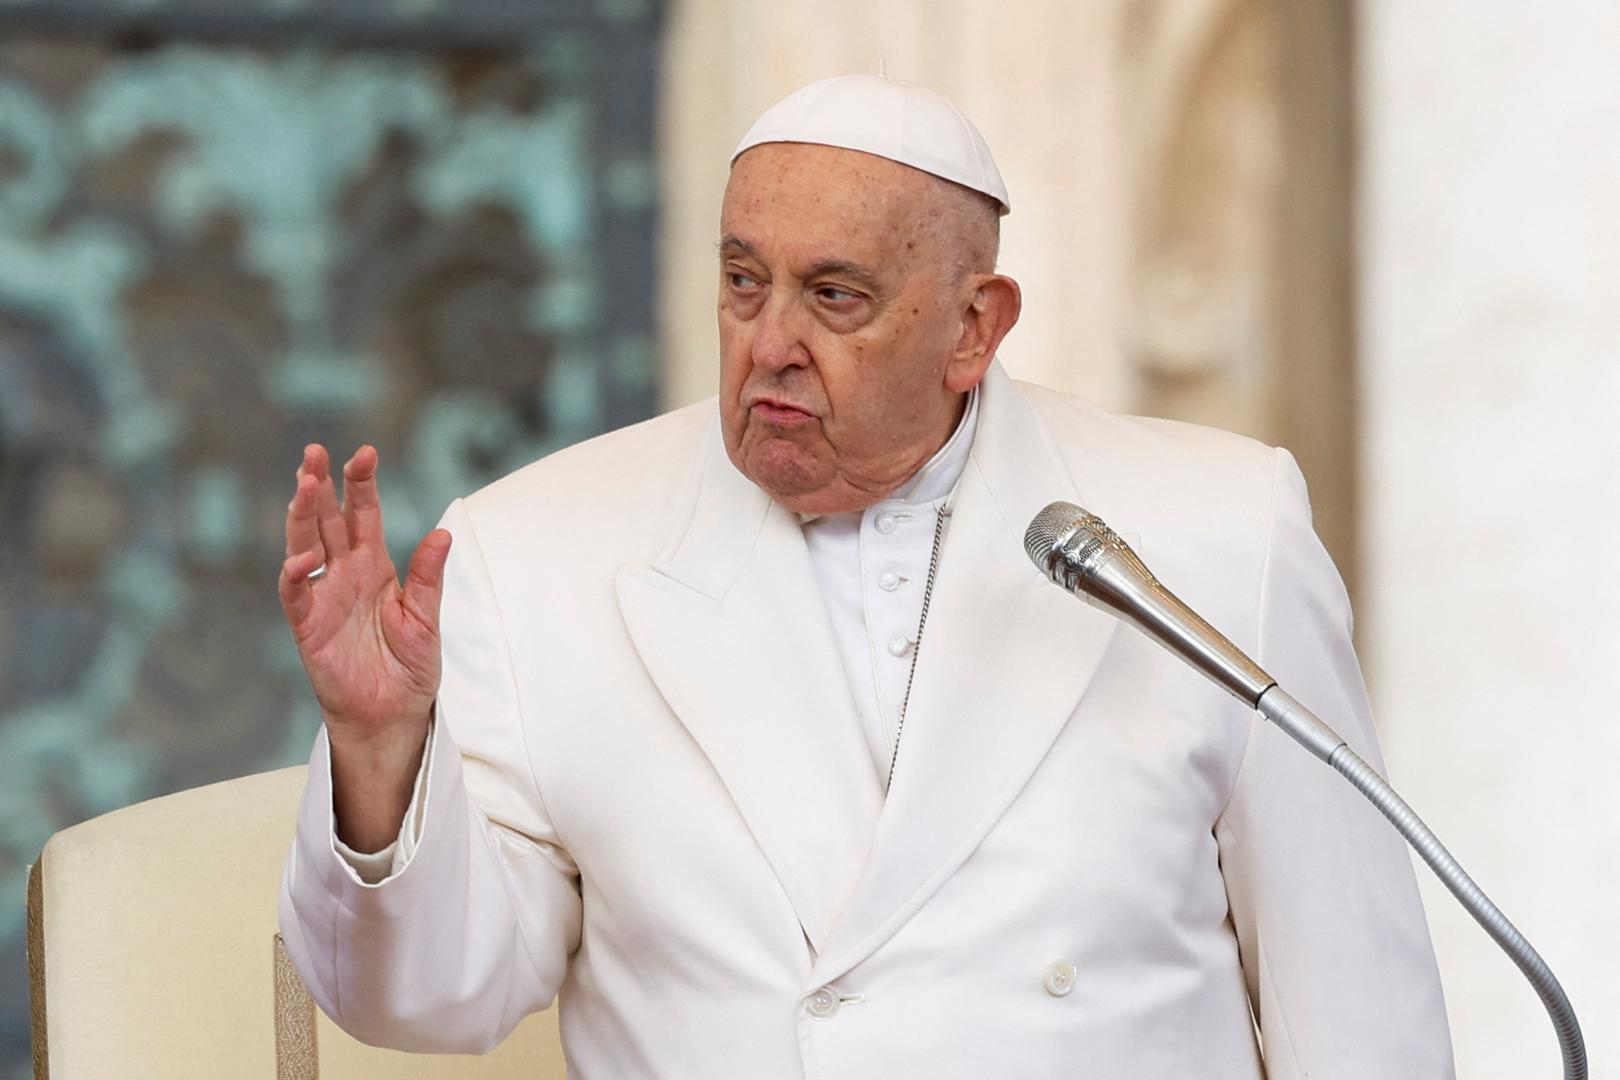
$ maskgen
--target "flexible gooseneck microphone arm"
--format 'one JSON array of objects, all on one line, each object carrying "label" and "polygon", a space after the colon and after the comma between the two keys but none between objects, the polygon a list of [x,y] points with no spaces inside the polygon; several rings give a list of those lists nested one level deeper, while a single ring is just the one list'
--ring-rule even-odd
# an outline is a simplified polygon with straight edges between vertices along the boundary
[{"label": "flexible gooseneck microphone arm", "polygon": [[1131,624],[1282,729],[1342,775],[1382,812],[1486,932],[1504,949],[1535,988],[1551,1018],[1561,1046],[1564,1080],[1588,1080],[1586,1053],[1577,1018],[1561,985],[1538,953],[1482,891],[1399,795],[1330,727],[1284,691],[1265,671],[1158,582],[1133,550],[1098,518],[1072,503],[1053,502],[1032,519],[1024,537],[1026,551],[1039,570],[1063,589]]}]

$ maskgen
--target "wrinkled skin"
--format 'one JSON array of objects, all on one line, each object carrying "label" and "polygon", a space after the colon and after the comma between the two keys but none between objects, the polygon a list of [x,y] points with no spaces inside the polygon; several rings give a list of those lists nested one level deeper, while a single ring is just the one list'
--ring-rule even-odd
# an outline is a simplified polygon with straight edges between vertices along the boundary
[{"label": "wrinkled skin", "polygon": [[786,508],[807,514],[862,510],[896,490],[938,450],[959,421],[967,392],[982,379],[1001,340],[1017,319],[1020,299],[1016,282],[994,272],[997,212],[984,196],[873,154],[811,144],[781,143],[752,147],[734,165],[722,208],[719,301],[721,417],[727,451],[735,466]]},{"label": "wrinkled skin", "polygon": [[438,618],[451,535],[439,528],[422,538],[410,561],[403,587],[385,543],[376,477],[378,458],[374,448],[363,445],[343,467],[344,499],[339,502],[327,449],[314,443],[306,448],[285,522],[286,554],[278,584],[283,610],[321,710],[331,746],[335,812],[339,836],[360,851],[376,851],[394,839],[410,797],[440,679],[441,657]]}]

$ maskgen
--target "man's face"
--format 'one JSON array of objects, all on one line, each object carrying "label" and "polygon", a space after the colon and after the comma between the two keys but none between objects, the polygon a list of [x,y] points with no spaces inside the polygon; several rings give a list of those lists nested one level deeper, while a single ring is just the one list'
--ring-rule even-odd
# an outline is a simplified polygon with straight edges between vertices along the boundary
[{"label": "man's face", "polygon": [[963,308],[971,291],[951,230],[958,225],[942,181],[884,158],[818,144],[763,144],[744,153],[734,165],[722,208],[718,315],[721,347],[720,405],[726,449],[736,467],[783,505],[798,512],[831,513],[863,509],[895,490],[943,444],[960,415],[965,387],[947,387],[947,369],[963,332]]}]

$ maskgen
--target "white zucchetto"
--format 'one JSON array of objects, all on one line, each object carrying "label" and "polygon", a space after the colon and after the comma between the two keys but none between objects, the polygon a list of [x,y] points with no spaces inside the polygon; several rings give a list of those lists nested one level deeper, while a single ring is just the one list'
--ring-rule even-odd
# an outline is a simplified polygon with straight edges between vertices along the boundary
[{"label": "white zucchetto", "polygon": [[964,113],[947,99],[928,88],[878,75],[860,74],[825,79],[800,88],[763,113],[745,135],[732,156],[732,162],[745,151],[762,143],[789,142],[821,144],[866,152],[933,174],[991,197],[1000,204],[1002,215],[1011,211],[1007,191],[984,138]]}]

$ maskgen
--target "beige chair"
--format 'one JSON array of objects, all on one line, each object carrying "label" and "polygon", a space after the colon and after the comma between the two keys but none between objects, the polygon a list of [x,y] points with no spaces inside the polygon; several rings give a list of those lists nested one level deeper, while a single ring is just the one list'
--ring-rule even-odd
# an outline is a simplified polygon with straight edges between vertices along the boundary
[{"label": "beige chair", "polygon": [[282,949],[275,927],[279,876],[291,839],[305,768],[297,767],[204,787],[130,806],[52,836],[28,877],[28,942],[35,1080],[223,1080],[437,1080],[562,1080],[565,1074],[553,1010],[529,1017],[499,1049],[485,1057],[412,1055],[370,1048],[348,1037],[317,1011]]}]

